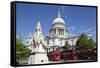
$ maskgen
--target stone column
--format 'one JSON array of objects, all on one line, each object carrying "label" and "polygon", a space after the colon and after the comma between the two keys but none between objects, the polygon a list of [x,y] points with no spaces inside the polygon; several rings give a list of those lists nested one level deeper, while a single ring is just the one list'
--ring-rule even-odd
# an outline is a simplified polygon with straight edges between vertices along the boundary
[{"label": "stone column", "polygon": [[61,34],[61,28],[60,30],[60,36]]},{"label": "stone column", "polygon": [[56,35],[58,35],[58,29],[56,29]]},{"label": "stone column", "polygon": [[53,36],[54,34],[54,28],[53,30]]},{"label": "stone column", "polygon": [[59,34],[60,36],[60,29],[58,29]]},{"label": "stone column", "polygon": [[64,35],[66,35],[66,30],[64,30]]},{"label": "stone column", "polygon": [[62,34],[62,28],[61,30],[61,36]]},{"label": "stone column", "polygon": [[64,28],[63,30],[63,36],[64,34]]}]

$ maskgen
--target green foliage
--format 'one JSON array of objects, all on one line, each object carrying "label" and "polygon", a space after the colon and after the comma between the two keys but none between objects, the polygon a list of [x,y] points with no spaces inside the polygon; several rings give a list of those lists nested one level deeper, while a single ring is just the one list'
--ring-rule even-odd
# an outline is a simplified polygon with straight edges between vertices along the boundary
[{"label": "green foliage", "polygon": [[70,45],[68,42],[69,41],[66,41],[64,46],[62,47],[63,51],[65,51],[69,50],[71,46]]},{"label": "green foliage", "polygon": [[16,38],[16,59],[17,61],[22,58],[27,57],[29,56],[30,52],[30,51],[22,42],[19,38]]},{"label": "green foliage", "polygon": [[68,42],[67,40],[65,43],[65,46],[68,50],[71,46]]},{"label": "green foliage", "polygon": [[59,47],[55,50],[60,50],[61,52],[62,48],[63,47]]},{"label": "green foliage", "polygon": [[79,50],[86,50],[93,49],[95,46],[96,48],[96,44],[92,38],[87,36],[87,35],[83,33],[84,34],[81,34],[76,44],[76,49]]}]

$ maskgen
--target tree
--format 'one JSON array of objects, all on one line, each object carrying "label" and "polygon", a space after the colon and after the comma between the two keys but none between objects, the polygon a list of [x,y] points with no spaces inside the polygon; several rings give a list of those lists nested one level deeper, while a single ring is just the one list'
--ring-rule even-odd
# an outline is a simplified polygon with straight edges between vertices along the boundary
[{"label": "tree", "polygon": [[28,57],[29,56],[31,51],[22,43],[21,39],[17,38],[16,39],[16,58],[17,62],[22,58]]},{"label": "tree", "polygon": [[62,51],[62,47],[57,47],[57,49],[55,50]]},{"label": "tree", "polygon": [[71,46],[68,42],[69,41],[66,41],[64,46],[62,47],[63,51],[65,51],[69,50]]},{"label": "tree", "polygon": [[96,45],[96,44],[92,38],[83,33],[84,34],[81,34],[77,42],[76,43],[76,49],[81,51],[84,50],[88,50],[93,49]]},{"label": "tree", "polygon": [[91,38],[93,37],[90,37],[83,33],[84,34],[81,34],[77,42],[76,43],[76,49],[79,55],[80,59],[85,60],[95,60],[96,58],[96,53],[93,52],[96,50],[96,42]]}]

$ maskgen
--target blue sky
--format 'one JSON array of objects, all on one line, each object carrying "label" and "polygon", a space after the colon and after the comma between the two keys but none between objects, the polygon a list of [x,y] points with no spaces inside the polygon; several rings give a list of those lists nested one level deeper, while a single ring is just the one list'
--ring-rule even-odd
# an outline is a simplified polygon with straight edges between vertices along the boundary
[{"label": "blue sky", "polygon": [[94,7],[87,7],[71,6],[67,6],[51,5],[35,4],[21,3],[17,3],[16,8],[16,30],[17,34],[23,35],[22,36],[26,39],[27,39],[30,32],[34,32],[35,30],[35,29],[37,22],[38,15],[40,18],[40,20],[42,28],[43,33],[45,36],[49,35],[49,31],[51,27],[53,21],[57,16],[57,12],[59,7],[60,7],[61,15],[62,18],[64,19],[66,26],[67,27],[69,31],[68,31],[69,33],[69,37],[73,36],[78,35],[84,32],[89,32],[92,36],[95,41],[96,37],[96,8]]}]

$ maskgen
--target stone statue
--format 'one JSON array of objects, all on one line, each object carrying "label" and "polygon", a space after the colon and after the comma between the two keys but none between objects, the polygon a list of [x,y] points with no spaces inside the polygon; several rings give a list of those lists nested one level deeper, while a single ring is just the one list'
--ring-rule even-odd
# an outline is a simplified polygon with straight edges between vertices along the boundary
[{"label": "stone statue", "polygon": [[40,23],[39,18],[38,20],[35,32],[34,33],[31,37],[31,41],[30,39],[31,44],[29,45],[31,45],[31,49],[32,51],[28,61],[28,64],[41,64],[48,63],[48,59],[46,50],[45,49],[46,43],[43,36]]}]

